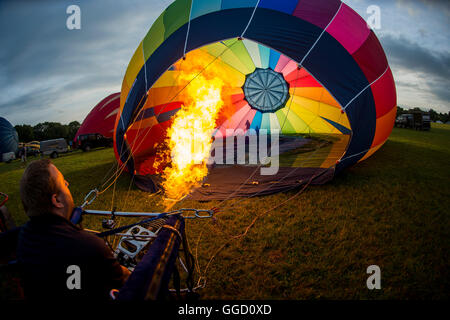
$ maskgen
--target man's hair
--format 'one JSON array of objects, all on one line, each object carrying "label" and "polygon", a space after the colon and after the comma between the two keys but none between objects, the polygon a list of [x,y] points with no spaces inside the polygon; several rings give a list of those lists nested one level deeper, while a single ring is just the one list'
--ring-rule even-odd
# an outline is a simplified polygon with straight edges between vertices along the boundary
[{"label": "man's hair", "polygon": [[39,216],[47,214],[51,212],[53,206],[51,201],[52,195],[58,193],[58,188],[55,179],[51,177],[50,166],[53,163],[48,159],[42,159],[30,163],[25,170],[20,182],[20,192],[22,203],[26,212],[29,217]]}]

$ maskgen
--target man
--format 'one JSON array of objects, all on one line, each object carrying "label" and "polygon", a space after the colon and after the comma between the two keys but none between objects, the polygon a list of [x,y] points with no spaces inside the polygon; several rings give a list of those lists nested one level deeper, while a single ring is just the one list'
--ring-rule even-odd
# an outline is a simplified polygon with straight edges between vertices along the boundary
[{"label": "man", "polygon": [[24,292],[26,297],[30,299],[56,299],[77,298],[108,299],[110,289],[121,287],[129,274],[128,270],[119,264],[103,240],[91,233],[84,231],[69,221],[74,207],[73,199],[66,180],[59,170],[47,158],[29,163],[20,182],[20,194],[24,208],[30,219],[24,226],[20,232],[17,252],[17,259],[22,270]]}]

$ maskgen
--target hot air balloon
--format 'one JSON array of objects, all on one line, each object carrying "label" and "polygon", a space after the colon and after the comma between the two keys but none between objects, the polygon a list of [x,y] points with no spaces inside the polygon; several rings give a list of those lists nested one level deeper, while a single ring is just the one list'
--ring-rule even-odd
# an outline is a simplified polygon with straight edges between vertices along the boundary
[{"label": "hot air balloon", "polygon": [[396,113],[396,91],[393,76],[382,47],[375,34],[361,17],[347,5],[338,0],[176,0],[159,16],[137,48],[128,66],[122,85],[119,110],[115,125],[114,146],[117,159],[135,176],[136,183],[143,189],[155,190],[149,181],[161,171],[157,159],[168,133],[184,106],[195,101],[200,95],[185,93],[203,76],[206,85],[220,79],[220,109],[213,118],[213,137],[226,136],[232,130],[242,132],[279,132],[279,168],[274,175],[263,175],[255,170],[255,165],[219,165],[210,167],[202,188],[198,188],[190,195],[195,199],[226,199],[230,197],[262,195],[291,189],[303,183],[326,183],[344,169],[369,157],[385,143],[392,129]]},{"label": "hot air balloon", "polygon": [[110,95],[109,95],[100,101],[90,112],[86,117],[77,132],[74,140],[76,140],[79,135],[95,133],[98,133],[108,138],[112,138],[113,136],[115,120],[120,103],[120,93],[115,93]]},{"label": "hot air balloon", "polygon": [[85,151],[89,150],[94,147],[111,145],[114,129],[115,121],[120,104],[120,93],[115,93],[110,95],[109,95],[100,101],[90,112],[86,117],[77,132],[73,140],[76,147],[83,149]]},{"label": "hot air balloon", "polygon": [[3,159],[2,155],[4,154],[13,152],[15,154],[18,150],[18,144],[19,140],[17,132],[10,122],[4,118],[0,116],[0,159]]}]

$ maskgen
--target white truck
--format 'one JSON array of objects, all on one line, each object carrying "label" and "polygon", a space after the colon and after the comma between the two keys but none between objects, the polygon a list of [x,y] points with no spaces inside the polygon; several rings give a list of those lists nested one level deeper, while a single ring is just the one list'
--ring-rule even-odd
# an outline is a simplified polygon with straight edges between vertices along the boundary
[{"label": "white truck", "polygon": [[69,151],[67,143],[65,139],[63,138],[60,138],[56,139],[41,141],[40,144],[40,149],[41,155],[47,156],[48,155],[52,158],[57,158],[61,153],[65,153]]}]

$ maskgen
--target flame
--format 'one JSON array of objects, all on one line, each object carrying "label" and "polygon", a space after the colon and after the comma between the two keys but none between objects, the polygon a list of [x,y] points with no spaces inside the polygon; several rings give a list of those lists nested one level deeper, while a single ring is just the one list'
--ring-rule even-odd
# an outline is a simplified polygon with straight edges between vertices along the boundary
[{"label": "flame", "polygon": [[[208,172],[207,163],[212,143],[212,136],[220,110],[225,105],[228,98],[227,90],[231,87],[227,75],[230,71],[218,64],[211,64],[213,58],[201,51],[197,50],[190,53],[183,62],[183,65],[179,64],[180,70],[178,82],[188,84],[181,94],[182,108],[175,114],[171,127],[167,130],[167,135],[162,148],[158,148],[163,154],[154,166],[160,168],[162,163],[166,163],[162,176],[162,185],[166,199],[166,209],[189,194],[192,189],[199,186]],[[167,203],[172,200],[171,204]]]}]

